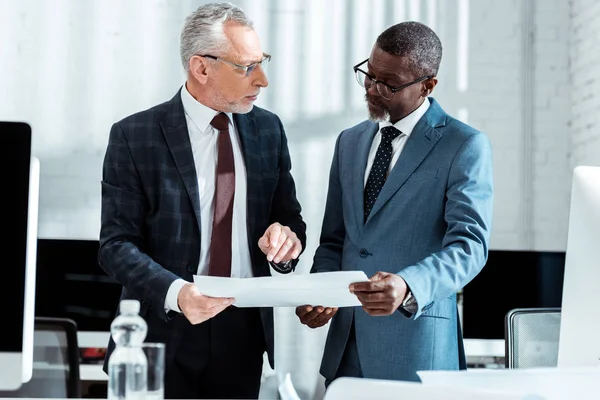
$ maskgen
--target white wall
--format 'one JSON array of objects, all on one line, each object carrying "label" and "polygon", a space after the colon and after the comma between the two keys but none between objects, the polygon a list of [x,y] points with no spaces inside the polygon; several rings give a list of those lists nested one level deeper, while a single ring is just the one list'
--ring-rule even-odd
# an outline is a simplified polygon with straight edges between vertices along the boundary
[{"label": "white wall", "polygon": [[[492,249],[565,250],[571,171],[575,164],[599,164],[600,145],[598,119],[600,109],[599,80],[600,5],[593,0],[391,0],[285,0],[234,0],[255,20],[265,50],[274,56],[268,72],[271,84],[257,103],[280,114],[289,136],[293,170],[308,226],[308,246],[299,268],[307,272],[318,239],[326,191],[327,176],[336,134],[366,117],[361,89],[354,80],[351,67],[366,58],[378,33],[395,22],[413,18],[429,24],[440,35],[445,49],[438,84],[434,94],[446,111],[488,134],[493,144],[496,188]],[[101,164],[111,124],[122,117],[171,98],[183,81],[178,52],[178,37],[185,16],[204,1],[181,0],[0,0],[0,120],[24,120],[33,124],[34,154],[41,159],[40,237],[98,238]],[[306,399],[322,384],[316,374],[327,329],[311,330],[298,324],[292,310],[277,310],[278,366],[292,374]]]},{"label": "white wall", "polygon": [[585,165],[600,166],[600,94],[600,42],[600,3],[593,0],[571,0],[570,49],[570,80],[572,96],[570,127],[569,131],[571,140],[570,159],[570,166]]}]

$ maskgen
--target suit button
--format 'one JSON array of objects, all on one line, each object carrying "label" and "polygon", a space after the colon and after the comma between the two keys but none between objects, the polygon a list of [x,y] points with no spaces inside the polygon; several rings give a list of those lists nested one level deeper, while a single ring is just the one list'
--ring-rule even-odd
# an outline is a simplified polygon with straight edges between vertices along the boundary
[{"label": "suit button", "polygon": [[186,271],[190,273],[194,273],[196,272],[193,266],[189,265],[185,268],[188,270]]},{"label": "suit button", "polygon": [[369,254],[369,253],[366,249],[362,248],[364,249],[360,249],[359,254],[360,257],[362,258],[366,258]]}]

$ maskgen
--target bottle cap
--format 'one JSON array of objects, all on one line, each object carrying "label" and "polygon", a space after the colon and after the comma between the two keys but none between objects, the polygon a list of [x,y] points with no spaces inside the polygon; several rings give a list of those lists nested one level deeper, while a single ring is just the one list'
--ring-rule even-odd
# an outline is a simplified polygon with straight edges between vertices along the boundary
[{"label": "bottle cap", "polygon": [[125,300],[121,300],[120,305],[120,313],[123,314],[138,314],[140,310],[140,302],[137,300],[131,299],[127,299]]}]

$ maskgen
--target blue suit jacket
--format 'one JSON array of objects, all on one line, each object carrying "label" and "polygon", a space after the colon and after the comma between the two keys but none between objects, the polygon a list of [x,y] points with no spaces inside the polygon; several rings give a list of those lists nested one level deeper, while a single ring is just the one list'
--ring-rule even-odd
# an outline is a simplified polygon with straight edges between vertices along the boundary
[{"label": "blue suit jacket", "polygon": [[[122,299],[138,299],[141,303],[141,314],[147,321],[149,326],[147,341],[166,343],[168,361],[174,356],[182,331],[177,324],[187,322],[180,318],[172,319],[164,312],[165,298],[172,281],[180,277],[191,282],[199,264],[201,236],[199,188],[187,125],[179,91],[170,101],[130,116],[116,123],[112,127],[103,165],[101,225],[99,259],[100,266],[123,286]],[[305,227],[290,170],[291,166],[285,133],[279,117],[255,106],[250,113],[233,115],[239,135],[247,173],[247,218],[248,238],[254,276],[268,276],[270,272],[265,256],[258,247],[258,240],[271,223],[278,222],[291,228],[305,246]],[[274,366],[273,349],[273,310],[265,307],[261,312],[270,364]],[[115,344],[111,340],[108,347],[107,360]]]},{"label": "blue suit jacket", "polygon": [[486,262],[493,207],[492,153],[489,141],[485,135],[447,115],[433,98],[429,98],[431,105],[414,129],[379,195],[367,221],[363,224],[363,197],[365,168],[372,140],[378,129],[378,124],[367,121],[342,132],[338,138],[330,173],[329,188],[319,248],[316,252],[312,272],[343,270],[363,270],[369,277],[380,271],[397,273],[405,279],[418,303],[419,310],[409,318],[399,311],[387,317],[372,317],[359,307],[339,309],[331,322],[321,368],[322,376],[333,379],[339,365],[353,319],[355,324],[358,353],[364,376],[370,378],[418,381],[417,370],[458,369],[465,356],[459,327],[455,294],[479,273]]}]

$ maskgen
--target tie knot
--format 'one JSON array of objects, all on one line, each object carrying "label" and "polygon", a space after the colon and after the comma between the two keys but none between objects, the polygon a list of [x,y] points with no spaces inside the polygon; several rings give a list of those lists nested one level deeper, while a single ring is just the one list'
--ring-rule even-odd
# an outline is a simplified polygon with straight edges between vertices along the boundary
[{"label": "tie knot", "polygon": [[221,112],[222,113],[219,113],[212,119],[211,124],[214,128],[221,132],[224,131],[228,131],[229,118],[226,114]]},{"label": "tie knot", "polygon": [[382,139],[383,140],[391,142],[394,139],[401,134],[401,131],[396,128],[392,126],[386,126],[381,129]]}]

